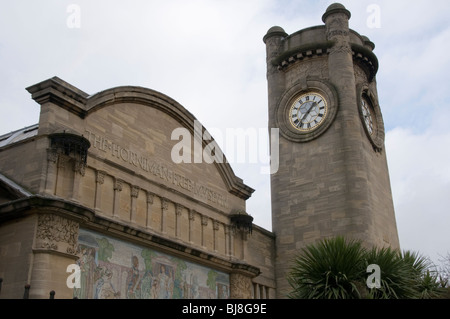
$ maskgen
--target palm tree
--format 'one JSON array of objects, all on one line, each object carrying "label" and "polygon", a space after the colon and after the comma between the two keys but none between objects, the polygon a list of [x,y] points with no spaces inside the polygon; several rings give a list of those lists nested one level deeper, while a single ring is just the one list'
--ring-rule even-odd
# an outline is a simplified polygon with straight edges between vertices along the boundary
[{"label": "palm tree", "polygon": [[[381,299],[440,298],[444,292],[437,273],[428,259],[415,252],[407,251],[401,252],[388,247],[379,248],[375,247],[368,249],[364,248],[361,241],[346,239],[342,237],[337,237],[323,240],[315,244],[306,246],[293,261],[293,266],[287,278],[292,290],[288,297],[303,299],[351,299],[358,298]],[[374,264],[380,267],[380,286],[376,288],[369,288],[366,282],[368,266]]]},{"label": "palm tree", "polygon": [[369,293],[368,298],[373,299],[402,299],[417,298],[417,283],[419,268],[423,267],[421,260],[417,261],[417,268],[413,268],[416,263],[413,254],[408,252],[403,257],[400,252],[389,247],[377,248],[374,247],[366,253],[365,259],[367,265],[371,264],[375,264],[379,266],[381,271],[380,278],[381,287],[369,289]]},{"label": "palm tree", "polygon": [[359,241],[353,240],[347,240],[342,237],[336,237],[318,242],[316,245],[310,245],[304,248],[301,254],[296,257],[294,261],[294,265],[288,277],[288,281],[294,290],[289,295],[290,298],[309,299],[352,299],[361,297],[359,286],[365,275],[364,266],[364,258],[365,250]]}]

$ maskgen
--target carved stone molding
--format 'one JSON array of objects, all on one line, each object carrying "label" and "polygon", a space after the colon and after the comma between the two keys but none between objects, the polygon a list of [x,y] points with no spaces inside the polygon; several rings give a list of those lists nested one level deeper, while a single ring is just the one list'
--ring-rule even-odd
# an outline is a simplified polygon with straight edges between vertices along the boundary
[{"label": "carved stone molding", "polygon": [[230,299],[251,299],[252,297],[252,281],[250,277],[240,274],[236,273],[232,273],[230,276]]},{"label": "carved stone molding", "polygon": [[176,204],[176,215],[180,216],[182,213],[182,211],[184,207],[182,205],[178,204]]},{"label": "carved stone molding", "polygon": [[82,175],[83,177],[85,174],[85,169],[86,167],[85,163],[84,163],[80,161],[75,161],[74,164],[73,169],[75,173],[78,173]]},{"label": "carved stone molding", "polygon": [[169,203],[168,199],[165,198],[161,198],[161,207],[163,211],[169,210],[168,209],[168,203]]},{"label": "carved stone molding", "polygon": [[329,53],[331,55],[337,53],[344,53],[351,54],[352,52],[350,45],[350,44],[341,37],[336,37],[334,46],[330,48]]},{"label": "carved stone molding", "polygon": [[201,220],[201,224],[204,226],[207,226],[208,224],[208,220],[210,219],[206,216],[202,216]]},{"label": "carved stone molding", "polygon": [[114,189],[116,191],[122,191],[123,184],[123,180],[119,179],[117,179],[115,180]]},{"label": "carved stone molding", "polygon": [[98,170],[96,173],[96,182],[99,184],[103,184],[104,182],[104,177],[106,176],[106,172],[104,171]]},{"label": "carved stone molding", "polygon": [[149,192],[147,194],[147,203],[149,204],[153,204],[154,200],[154,194]]},{"label": "carved stone molding", "polygon": [[36,244],[35,248],[53,250],[71,254],[76,254],[77,250],[77,244],[79,225],[77,222],[52,214],[40,214],[38,217],[36,237]]},{"label": "carved stone molding", "polygon": [[195,216],[196,212],[195,210],[189,210],[189,220],[193,221],[195,220]]},{"label": "carved stone molding", "polygon": [[333,18],[326,22],[326,35],[328,40],[334,42],[334,45],[330,48],[329,53],[331,55],[337,53],[346,53],[351,54],[352,52],[351,47],[349,43],[348,18],[345,13],[335,13]]},{"label": "carved stone molding", "polygon": [[139,186],[132,186],[131,191],[131,196],[137,198],[139,194],[140,188]]}]

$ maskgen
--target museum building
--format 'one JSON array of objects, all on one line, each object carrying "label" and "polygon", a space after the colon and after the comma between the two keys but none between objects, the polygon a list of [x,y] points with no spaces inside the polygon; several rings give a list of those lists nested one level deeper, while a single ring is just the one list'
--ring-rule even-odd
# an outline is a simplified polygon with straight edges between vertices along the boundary
[{"label": "museum building", "polygon": [[[91,95],[57,77],[51,78],[26,88],[41,109],[38,124],[0,136],[0,298],[159,299],[286,298],[289,288],[286,278],[292,258],[305,245],[330,236],[343,235],[363,239],[367,245],[385,245],[399,247],[384,147],[384,128],[376,90],[377,59],[373,53],[374,43],[347,27],[351,13],[338,3],[329,6],[322,18],[324,25],[304,29],[289,35],[280,27],[273,27],[266,33],[269,128],[279,128],[279,170],[271,175],[272,232],[255,225],[245,203],[255,191],[236,176],[228,163],[215,160],[220,148],[208,149],[212,141],[203,139],[210,134],[180,103],[161,93],[147,88],[132,86],[116,87]],[[173,140],[173,132],[182,132],[183,139],[190,142],[189,161],[174,161],[174,147],[180,139]]]}]

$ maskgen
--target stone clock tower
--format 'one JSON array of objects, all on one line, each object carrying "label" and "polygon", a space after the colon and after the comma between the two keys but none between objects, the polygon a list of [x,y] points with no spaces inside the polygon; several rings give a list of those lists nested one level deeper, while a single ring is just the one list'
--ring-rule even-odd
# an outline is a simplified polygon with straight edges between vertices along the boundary
[{"label": "stone clock tower", "polygon": [[351,13],[342,5],[335,3],[328,7],[322,18],[324,24],[304,29],[289,35],[280,27],[271,27],[263,39],[266,45],[269,117],[269,128],[279,128],[279,171],[271,176],[272,224],[276,239],[276,270],[277,298],[284,298],[290,289],[286,276],[290,269],[292,260],[303,246],[324,238],[340,235],[363,240],[367,246],[389,246],[399,249],[399,243],[384,144],[385,131],[377,94],[376,77],[378,62],[373,52],[374,44],[367,38],[348,28]]}]

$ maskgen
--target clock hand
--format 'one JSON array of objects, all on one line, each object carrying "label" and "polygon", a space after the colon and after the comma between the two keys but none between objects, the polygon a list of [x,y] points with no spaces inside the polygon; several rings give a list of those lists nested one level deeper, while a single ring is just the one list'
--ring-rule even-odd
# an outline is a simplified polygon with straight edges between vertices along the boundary
[{"label": "clock hand", "polygon": [[316,102],[312,102],[310,107],[309,108],[305,113],[300,120],[303,124],[304,123],[303,120],[306,116],[307,117],[313,108],[317,103]]}]

